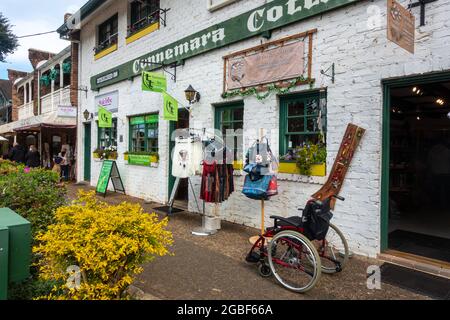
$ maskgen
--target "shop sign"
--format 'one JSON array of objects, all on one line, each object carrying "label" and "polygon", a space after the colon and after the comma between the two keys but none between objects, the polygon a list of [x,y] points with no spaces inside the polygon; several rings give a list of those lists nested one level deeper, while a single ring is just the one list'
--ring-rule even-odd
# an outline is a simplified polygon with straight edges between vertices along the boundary
[{"label": "shop sign", "polygon": [[63,106],[59,105],[57,111],[57,115],[58,117],[69,118],[76,118],[77,116],[77,108],[73,106]]},{"label": "shop sign", "polygon": [[255,9],[200,31],[154,51],[104,72],[91,78],[91,88],[95,90],[139,75],[144,71],[151,71],[160,68],[161,64],[169,65],[179,61],[187,59],[212,50],[217,49],[290,24],[318,15],[361,0],[274,0]]},{"label": "shop sign", "polygon": [[102,107],[99,107],[98,118],[98,127],[101,128],[112,128],[112,113]]},{"label": "shop sign", "polygon": [[304,41],[298,41],[291,44],[279,46],[265,51],[243,56],[238,56],[227,60],[226,90],[231,90],[246,87],[250,87],[284,80],[297,78],[304,73]]},{"label": "shop sign", "polygon": [[414,54],[415,26],[415,19],[414,15],[395,0],[388,0],[387,9],[388,14],[387,31],[387,36],[389,40],[395,43],[404,49]]},{"label": "shop sign", "polygon": [[148,155],[141,155],[129,154],[128,157],[128,163],[132,165],[150,166],[151,165],[150,156]]},{"label": "shop sign", "polygon": [[104,108],[110,112],[114,113],[118,111],[119,94],[118,91],[115,91],[95,97],[95,102],[96,106]]},{"label": "shop sign", "polygon": [[144,91],[159,92],[161,93],[167,91],[167,81],[165,75],[160,73],[150,72],[143,72],[142,75],[142,90]]},{"label": "shop sign", "polygon": [[178,101],[166,93],[163,93],[164,101],[164,108],[163,119],[169,121],[178,121]]},{"label": "shop sign", "polygon": [[159,121],[159,115],[157,114],[153,114],[155,115],[139,116],[135,116],[130,118],[130,124],[132,125],[149,124],[158,123]]}]

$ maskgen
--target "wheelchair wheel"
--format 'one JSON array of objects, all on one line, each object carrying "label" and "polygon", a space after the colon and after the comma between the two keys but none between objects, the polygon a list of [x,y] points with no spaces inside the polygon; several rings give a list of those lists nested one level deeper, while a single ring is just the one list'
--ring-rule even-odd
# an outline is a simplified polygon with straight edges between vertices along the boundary
[{"label": "wheelchair wheel", "polygon": [[259,262],[258,265],[258,271],[261,277],[267,278],[268,277],[272,276],[272,272],[269,265],[268,265],[264,262]]},{"label": "wheelchair wheel", "polygon": [[318,252],[321,259],[322,271],[327,274],[333,274],[342,271],[346,264],[348,260],[349,256],[349,251],[348,244],[342,232],[334,225],[330,223],[330,227],[326,236],[325,241],[319,241],[317,240],[313,242]]},{"label": "wheelchair wheel", "polygon": [[271,271],[279,283],[286,288],[294,292],[303,293],[313,288],[319,279],[321,274],[321,263],[320,258],[313,244],[303,235],[298,232],[292,231],[284,231],[277,234],[269,244],[268,251],[268,260]]}]

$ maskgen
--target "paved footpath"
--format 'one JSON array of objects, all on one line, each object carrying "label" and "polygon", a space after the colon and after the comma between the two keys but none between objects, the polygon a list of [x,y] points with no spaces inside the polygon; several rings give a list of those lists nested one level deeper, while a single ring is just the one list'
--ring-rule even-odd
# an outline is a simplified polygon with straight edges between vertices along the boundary
[{"label": "paved footpath", "polygon": [[[208,237],[195,237],[190,232],[201,225],[201,217],[195,214],[183,213],[173,216],[169,223],[169,228],[174,234],[174,245],[171,249],[173,255],[158,258],[144,266],[144,272],[137,278],[135,286],[141,289],[151,297],[158,299],[214,299],[223,300],[234,299],[239,300],[260,299],[269,300],[286,299],[290,300],[299,299],[428,299],[427,297],[415,294],[399,288],[384,284],[381,290],[368,290],[366,284],[366,271],[368,266],[382,263],[377,260],[355,257],[349,260],[348,266],[339,274],[331,276],[323,274],[317,286],[306,294],[297,294],[286,290],[277,284],[274,278],[260,278],[255,265],[247,264],[244,259],[251,247],[248,241],[249,237],[257,234],[258,230],[235,224],[222,222],[222,230],[215,235]],[[145,204],[143,200],[111,193],[104,200],[112,204],[124,201],[140,203],[147,212],[153,212],[153,208],[161,205],[156,203]],[[68,185],[69,198],[74,198],[78,189],[89,189],[83,186]]]}]

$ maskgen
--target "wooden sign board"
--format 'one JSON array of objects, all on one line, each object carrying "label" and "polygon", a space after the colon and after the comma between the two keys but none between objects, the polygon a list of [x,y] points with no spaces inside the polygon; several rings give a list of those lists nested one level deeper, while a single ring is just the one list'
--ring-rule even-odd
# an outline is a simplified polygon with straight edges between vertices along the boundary
[{"label": "wooden sign board", "polygon": [[113,184],[115,192],[121,192],[125,194],[125,189],[123,185],[117,165],[115,161],[105,160],[102,167],[98,181],[97,185],[96,192],[105,196],[106,196],[107,191],[110,180]]},{"label": "wooden sign board", "polygon": [[[338,195],[341,189],[355,152],[366,130],[353,124],[349,124],[342,142],[334,164],[327,181],[323,187],[316,193],[312,197],[318,200],[326,199],[334,195]],[[331,206],[333,209],[335,204],[335,199],[332,199]]]},{"label": "wooden sign board", "polygon": [[387,15],[388,19],[387,24],[387,36],[389,40],[397,44],[401,47],[410,52],[414,54],[415,26],[415,19],[414,15],[395,0],[387,0]]}]

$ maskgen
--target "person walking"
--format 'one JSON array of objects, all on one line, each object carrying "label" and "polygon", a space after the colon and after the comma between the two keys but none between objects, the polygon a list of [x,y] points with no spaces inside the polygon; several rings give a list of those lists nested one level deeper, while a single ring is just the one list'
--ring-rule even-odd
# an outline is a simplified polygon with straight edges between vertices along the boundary
[{"label": "person walking", "polygon": [[25,156],[25,163],[27,167],[32,168],[36,168],[40,167],[40,155],[35,146],[33,145],[31,145],[29,150]]},{"label": "person walking", "polygon": [[25,160],[26,152],[25,148],[18,143],[16,142],[11,150],[9,155],[9,159],[14,162],[19,163],[25,164]]},{"label": "person walking", "polygon": [[65,149],[62,149],[59,155],[58,155],[62,160],[60,164],[61,170],[61,175],[64,181],[68,181],[69,177],[69,162],[67,158],[67,153]]}]

